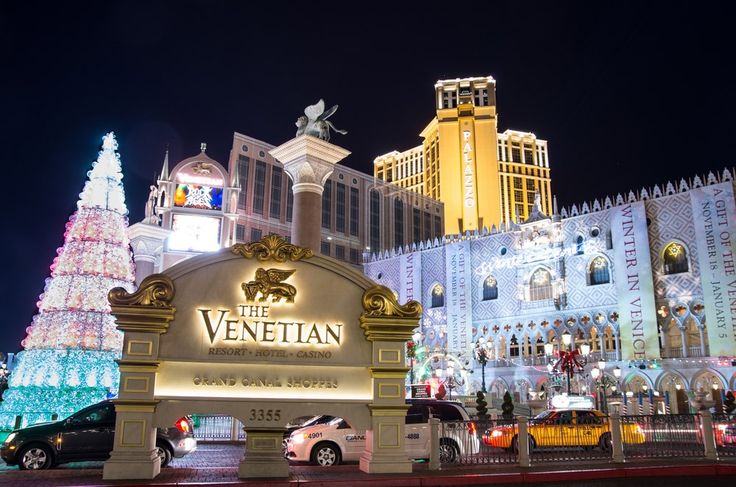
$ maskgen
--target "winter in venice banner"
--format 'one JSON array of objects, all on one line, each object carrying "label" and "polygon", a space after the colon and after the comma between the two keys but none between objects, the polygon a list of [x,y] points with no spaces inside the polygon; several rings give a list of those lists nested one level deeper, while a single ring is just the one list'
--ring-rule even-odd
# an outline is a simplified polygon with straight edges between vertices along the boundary
[{"label": "winter in venice banner", "polygon": [[621,350],[623,359],[651,359],[660,357],[653,283],[645,207],[643,202],[637,202],[611,208],[611,228],[615,259],[614,274],[619,306]]},{"label": "winter in venice banner", "polygon": [[736,354],[736,345],[734,329],[736,325],[736,261],[732,244],[732,238],[735,234],[736,209],[731,181],[696,189],[690,192],[697,246],[697,251],[703,289],[709,347],[711,356],[727,356]]}]

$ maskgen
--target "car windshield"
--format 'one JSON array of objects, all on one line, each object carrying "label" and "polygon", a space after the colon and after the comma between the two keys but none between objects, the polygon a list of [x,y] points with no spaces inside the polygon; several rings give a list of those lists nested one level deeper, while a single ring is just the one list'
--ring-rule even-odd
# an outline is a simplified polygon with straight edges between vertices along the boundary
[{"label": "car windshield", "polygon": [[329,415],[320,415],[312,418],[304,423],[301,427],[305,427],[314,425],[327,423],[332,421],[337,418]]},{"label": "car windshield", "polygon": [[534,417],[533,420],[537,420],[538,421],[543,420],[547,418],[551,415],[553,411],[543,411],[543,412]]}]

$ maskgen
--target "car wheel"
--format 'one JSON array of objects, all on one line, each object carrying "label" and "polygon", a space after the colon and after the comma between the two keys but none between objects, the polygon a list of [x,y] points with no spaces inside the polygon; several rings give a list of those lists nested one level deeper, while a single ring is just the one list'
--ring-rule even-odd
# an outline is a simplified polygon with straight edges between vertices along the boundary
[{"label": "car wheel", "polygon": [[156,453],[160,460],[160,464],[161,468],[168,466],[171,461],[173,456],[169,448],[157,442],[156,449]]},{"label": "car wheel", "polygon": [[339,448],[334,443],[320,443],[313,448],[311,456],[312,463],[322,466],[332,466],[340,464],[341,457]]},{"label": "car wheel", "polygon": [[51,468],[53,464],[53,456],[50,448],[44,445],[30,445],[22,450],[19,455],[19,460],[18,465],[21,470],[42,470]]},{"label": "car wheel", "polygon": [[453,441],[449,440],[443,440],[440,442],[440,446],[439,455],[440,463],[458,463],[460,459],[460,455],[459,450],[457,446]]},{"label": "car wheel", "polygon": [[610,451],[612,447],[611,437],[610,433],[605,433],[600,437],[599,442],[599,448],[604,451]]}]

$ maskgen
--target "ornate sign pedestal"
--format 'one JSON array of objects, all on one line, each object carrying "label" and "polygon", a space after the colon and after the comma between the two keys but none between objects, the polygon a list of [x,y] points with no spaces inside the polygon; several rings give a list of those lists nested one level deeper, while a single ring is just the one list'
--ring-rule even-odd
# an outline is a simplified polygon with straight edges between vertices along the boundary
[{"label": "ornate sign pedestal", "polygon": [[411,473],[412,465],[404,449],[404,426],[407,407],[404,396],[404,383],[408,369],[405,360],[405,345],[418,324],[422,306],[412,300],[401,306],[390,289],[377,285],[351,267],[329,258],[314,255],[310,249],[294,246],[271,234],[258,241],[187,259],[162,273],[148,276],[133,295],[117,287],[108,296],[124,341],[122,357],[119,361],[121,375],[119,399],[115,401],[117,415],[114,448],[103,469],[103,479],[150,479],[157,476],[161,468],[156,453],[156,427],[170,427],[182,416],[193,414],[221,414],[233,416],[243,423],[248,439],[238,470],[241,478],[288,477],[288,464],[280,452],[284,428],[290,419],[307,414],[327,414],[345,419],[356,429],[366,429],[366,443],[359,467],[369,473]]}]

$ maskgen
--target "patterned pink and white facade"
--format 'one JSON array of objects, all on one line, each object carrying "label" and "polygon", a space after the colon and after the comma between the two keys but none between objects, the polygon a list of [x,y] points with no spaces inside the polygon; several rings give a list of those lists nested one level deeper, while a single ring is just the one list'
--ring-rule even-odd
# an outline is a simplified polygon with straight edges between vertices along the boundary
[{"label": "patterned pink and white facade", "polygon": [[[485,370],[485,382],[492,399],[499,401],[506,389],[515,393],[517,403],[551,396],[555,379],[548,371],[544,345],[562,346],[562,334],[568,332],[576,345],[590,344],[591,353],[585,373],[575,375],[573,391],[590,392],[594,386],[588,372],[598,360],[606,360],[607,396],[622,398],[621,390],[632,393],[626,399],[630,412],[639,398],[675,412],[686,412],[694,393],[701,390],[720,407],[724,391],[736,389],[736,368],[731,364],[736,351],[736,273],[731,245],[736,237],[733,174],[727,170],[720,174],[690,180],[564,209],[552,218],[536,211],[525,223],[507,228],[425,242],[365,258],[364,270],[367,276],[396,291],[401,300],[417,299],[425,309],[421,330],[423,351],[415,366],[415,376],[426,379],[453,363],[459,393],[470,393],[481,389],[481,368],[475,355],[479,341],[485,348],[489,357]],[[614,377],[614,367],[622,369],[621,378]]]}]

